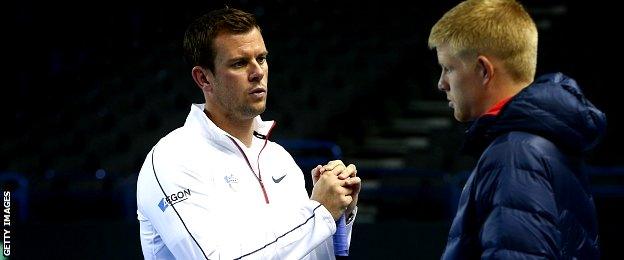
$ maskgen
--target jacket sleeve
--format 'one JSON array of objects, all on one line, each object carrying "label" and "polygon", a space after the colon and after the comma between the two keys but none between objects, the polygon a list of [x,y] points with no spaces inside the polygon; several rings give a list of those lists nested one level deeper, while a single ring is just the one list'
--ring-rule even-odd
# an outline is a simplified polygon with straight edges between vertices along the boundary
[{"label": "jacket sleeve", "polygon": [[[331,236],[325,240],[322,244],[314,249],[309,255],[309,259],[335,259],[335,251],[333,237]],[[354,220],[357,215],[357,207],[353,212],[354,216],[349,223],[348,223],[343,227],[347,236],[346,243],[347,241],[347,247],[350,248],[351,237],[354,223]]]},{"label": "jacket sleeve", "polygon": [[[335,259],[335,252],[333,236],[330,236],[325,240],[311,252],[306,259],[312,260],[317,259],[321,260],[331,259]],[[347,237],[346,238],[347,247],[350,247],[352,232],[354,223],[357,216],[357,206],[353,212],[353,216],[350,220],[346,225],[342,227]],[[298,196],[302,197],[307,199],[309,197],[307,192],[305,188],[305,182],[303,178],[299,178],[299,183],[295,183],[296,187],[294,187]],[[287,163],[293,172],[300,172],[301,170],[292,157],[287,151],[282,149],[283,154],[284,152],[284,157],[287,157],[289,162]],[[332,234],[335,234],[336,229],[333,230]]]},{"label": "jacket sleeve", "polygon": [[[148,227],[157,232],[157,237],[153,232],[142,238],[142,246],[162,240],[165,246],[163,250],[168,250],[177,259],[301,259],[327,240],[335,231],[335,223],[330,213],[316,201],[307,199],[298,204],[285,206],[263,205],[251,208],[238,206],[234,201],[230,201],[215,193],[208,183],[199,182],[189,170],[179,165],[158,158],[158,149],[155,155],[153,150],[148,156],[139,176],[137,191],[138,209],[142,227]],[[145,259],[160,259],[158,255],[169,255],[159,252],[160,248],[143,246]],[[181,194],[174,196],[177,200],[170,203],[162,203],[165,194]]]},{"label": "jacket sleeve", "polygon": [[479,237],[483,251],[482,259],[557,259],[560,255],[560,233],[557,226],[556,218],[558,210],[546,163],[543,156],[532,147],[515,146],[514,149],[494,149],[484,157],[490,156],[486,162],[478,166],[478,173],[479,177],[476,188],[477,216],[482,225]]}]

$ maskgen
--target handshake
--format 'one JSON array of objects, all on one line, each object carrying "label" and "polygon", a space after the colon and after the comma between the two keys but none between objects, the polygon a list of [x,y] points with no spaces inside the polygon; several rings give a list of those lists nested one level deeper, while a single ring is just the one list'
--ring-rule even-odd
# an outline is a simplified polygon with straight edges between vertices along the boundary
[{"label": "handshake", "polygon": [[323,166],[319,165],[311,170],[312,180],[314,186],[312,192],[311,199],[316,201],[323,205],[332,215],[334,220],[338,220],[343,214],[350,215],[357,205],[358,195],[361,188],[361,179],[355,175],[358,173],[356,167],[352,164],[345,166],[343,162],[338,160],[328,162],[328,164]]}]

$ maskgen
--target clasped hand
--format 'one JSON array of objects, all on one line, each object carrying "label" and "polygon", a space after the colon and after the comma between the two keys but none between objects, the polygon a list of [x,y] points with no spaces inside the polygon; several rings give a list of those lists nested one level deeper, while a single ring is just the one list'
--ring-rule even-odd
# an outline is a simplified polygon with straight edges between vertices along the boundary
[{"label": "clasped hand", "polygon": [[357,175],[357,169],[352,163],[347,166],[340,160],[334,160],[323,166],[319,165],[312,169],[311,174],[314,187],[312,193],[311,199],[315,200],[325,206],[332,215],[335,220],[338,220],[343,214],[350,215],[357,205],[359,191],[361,190],[361,180]]}]

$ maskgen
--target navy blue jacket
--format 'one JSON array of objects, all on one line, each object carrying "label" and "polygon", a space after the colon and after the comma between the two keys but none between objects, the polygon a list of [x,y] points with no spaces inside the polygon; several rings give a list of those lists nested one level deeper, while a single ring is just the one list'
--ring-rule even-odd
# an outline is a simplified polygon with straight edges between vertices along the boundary
[{"label": "navy blue jacket", "polygon": [[605,132],[606,116],[585,99],[575,81],[559,73],[542,76],[511,99],[497,116],[485,116],[477,119],[467,131],[466,150],[481,155],[475,168],[468,179],[460,198],[458,210],[451,227],[443,259],[572,259],[599,259],[597,216],[582,158],[584,153],[595,146]]}]

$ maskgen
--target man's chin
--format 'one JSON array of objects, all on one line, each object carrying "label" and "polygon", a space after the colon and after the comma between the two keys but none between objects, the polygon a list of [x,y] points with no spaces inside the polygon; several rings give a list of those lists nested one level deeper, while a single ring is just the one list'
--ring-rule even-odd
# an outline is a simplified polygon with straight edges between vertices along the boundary
[{"label": "man's chin", "polygon": [[264,104],[260,106],[251,106],[246,109],[245,113],[247,116],[252,118],[257,116],[261,114],[266,110],[266,106]]},{"label": "man's chin", "polygon": [[454,112],[454,117],[457,121],[462,122],[462,123],[471,121],[469,117],[464,114],[460,113],[455,109]]}]

